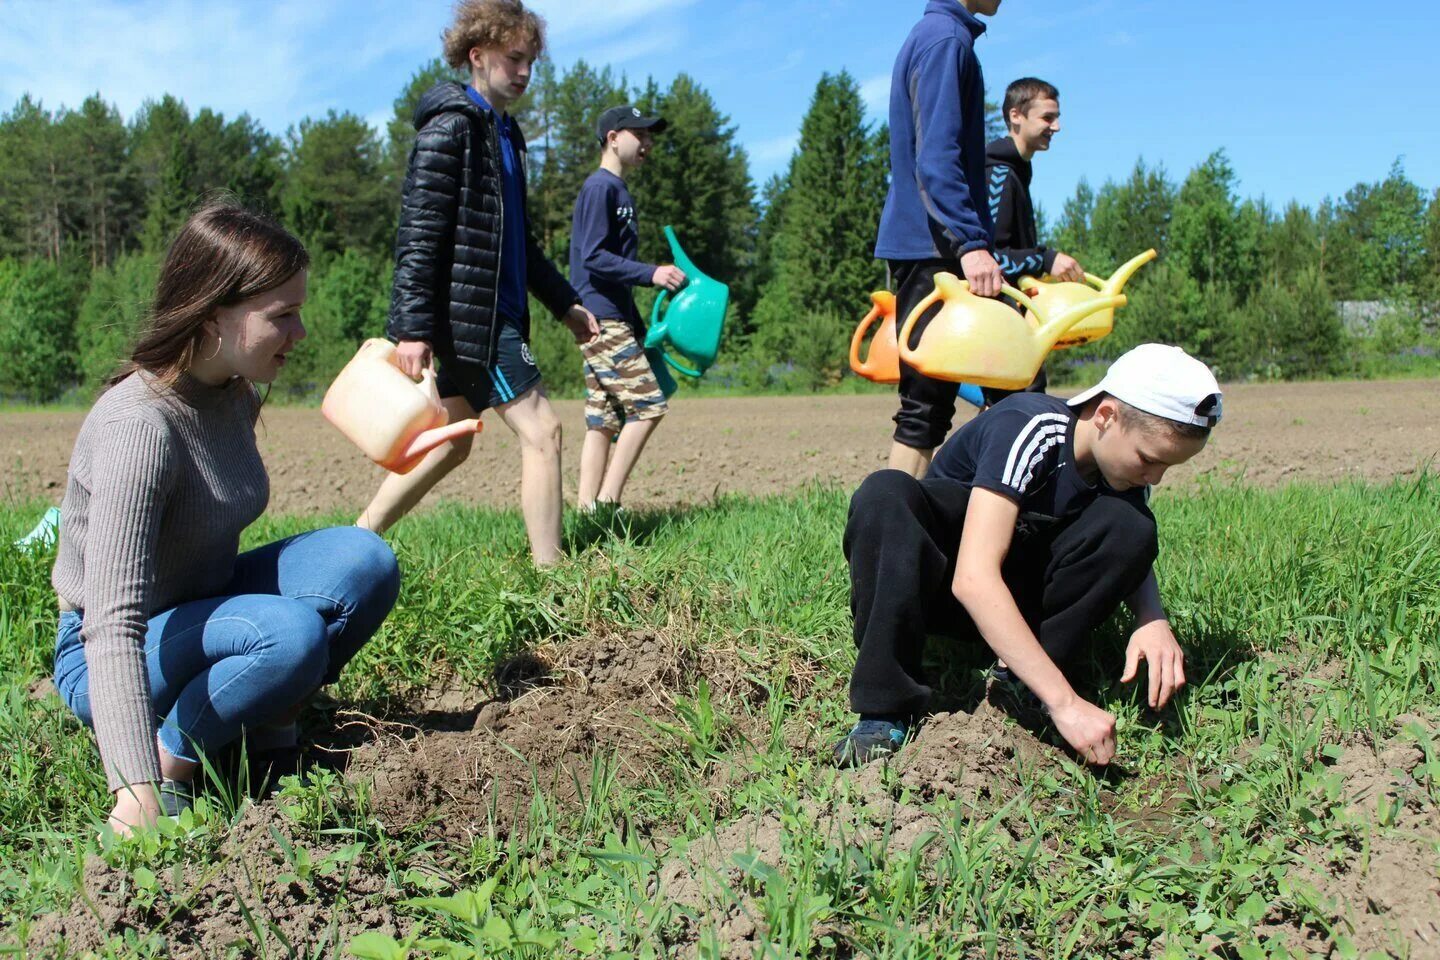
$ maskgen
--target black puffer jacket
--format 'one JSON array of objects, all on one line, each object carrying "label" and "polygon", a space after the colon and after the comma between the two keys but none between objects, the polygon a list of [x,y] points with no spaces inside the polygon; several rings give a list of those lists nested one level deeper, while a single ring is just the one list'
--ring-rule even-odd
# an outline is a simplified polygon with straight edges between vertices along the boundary
[{"label": "black puffer jacket", "polygon": [[[427,340],[440,356],[486,365],[494,353],[499,330],[496,313],[503,216],[515,215],[502,209],[502,164],[497,127],[492,114],[475,105],[458,82],[442,82],[423,94],[415,112],[416,141],[409,158],[395,251],[396,265],[387,333],[392,340]],[[529,231],[527,218],[526,287],[558,318],[579,301],[578,294],[545,256]],[[517,124],[510,124],[522,172],[522,196],[525,144]]]}]

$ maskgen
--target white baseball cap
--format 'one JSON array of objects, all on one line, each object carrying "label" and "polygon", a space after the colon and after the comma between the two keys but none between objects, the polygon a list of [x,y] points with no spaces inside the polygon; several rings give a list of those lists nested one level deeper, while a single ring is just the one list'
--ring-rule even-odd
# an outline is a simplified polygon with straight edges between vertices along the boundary
[{"label": "white baseball cap", "polygon": [[1099,383],[1068,401],[1070,406],[1078,408],[1103,392],[1147,413],[1182,423],[1211,428],[1220,421],[1222,413],[1222,393],[1214,376],[1207,366],[1178,347],[1149,342],[1135,347],[1113,362]]}]

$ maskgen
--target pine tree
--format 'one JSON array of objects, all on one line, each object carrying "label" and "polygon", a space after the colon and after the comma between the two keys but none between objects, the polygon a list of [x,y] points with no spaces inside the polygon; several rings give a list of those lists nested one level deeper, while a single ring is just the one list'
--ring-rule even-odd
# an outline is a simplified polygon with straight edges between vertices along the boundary
[{"label": "pine tree", "polygon": [[673,257],[663,235],[663,226],[672,224],[686,253],[709,275],[733,285],[753,263],[754,232],[757,219],[747,153],[735,142],[735,130],[726,114],[721,113],[709,92],[682,72],[662,94],[652,79],[636,100],[641,111],[665,117],[668,127],[656,137],[649,159],[635,174],[630,185],[639,210],[640,258],[653,263],[670,263]]},{"label": "pine tree", "polygon": [[802,124],[799,146],[790,167],[783,211],[773,242],[774,277],[762,292],[756,318],[756,347],[777,359],[792,359],[807,369],[816,384],[836,378],[844,362],[844,345],[868,293],[884,284],[883,271],[872,255],[873,236],[884,200],[886,157],[865,122],[858,85],[848,73],[822,76]]},{"label": "pine tree", "polygon": [[389,253],[393,220],[400,199],[389,190],[382,173],[383,153],[376,133],[357,115],[332,110],[321,120],[306,119],[288,133],[287,172],[281,200],[286,222],[304,240],[317,260],[352,249],[365,253]]},{"label": "pine tree", "polygon": [[69,229],[83,249],[92,270],[108,265],[122,252],[136,230],[142,202],[139,184],[127,159],[129,137],[117,110],[96,94],[87,98],[78,110],[62,112],[54,133],[60,138],[60,151],[66,162],[62,185]]},{"label": "pine tree", "polygon": [[557,80],[552,78],[543,89],[543,101],[536,110],[542,115],[542,130],[525,132],[539,147],[539,155],[531,160],[530,224],[540,245],[560,263],[567,259],[574,203],[583,182],[599,165],[600,148],[595,129],[601,112],[608,108],[628,101],[630,92],[623,78],[617,78],[609,66],[596,70],[582,59]]},{"label": "pine tree", "polygon": [[1245,239],[1235,195],[1235,174],[1224,151],[1220,150],[1213,153],[1189,174],[1179,191],[1170,230],[1169,254],[1181,268],[1203,285],[1214,283],[1233,283],[1237,277],[1250,275],[1252,265],[1241,261],[1250,251],[1245,250]]}]

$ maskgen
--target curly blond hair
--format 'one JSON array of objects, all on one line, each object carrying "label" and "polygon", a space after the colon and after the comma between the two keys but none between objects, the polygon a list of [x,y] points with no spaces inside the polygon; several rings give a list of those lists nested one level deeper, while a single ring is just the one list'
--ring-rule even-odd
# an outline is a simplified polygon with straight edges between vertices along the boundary
[{"label": "curly blond hair", "polygon": [[443,33],[443,53],[445,61],[455,70],[464,70],[469,66],[469,50],[476,47],[495,47],[518,39],[532,43],[538,53],[544,49],[545,23],[541,16],[526,8],[522,0],[461,0],[456,5],[452,26]]}]

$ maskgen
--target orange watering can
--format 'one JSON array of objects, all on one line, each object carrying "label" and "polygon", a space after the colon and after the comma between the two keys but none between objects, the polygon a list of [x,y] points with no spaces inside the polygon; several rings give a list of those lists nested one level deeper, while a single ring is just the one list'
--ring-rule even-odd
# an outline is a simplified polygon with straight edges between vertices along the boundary
[{"label": "orange watering can", "polygon": [[[850,366],[855,373],[874,382],[890,384],[900,382],[896,325],[896,303],[894,294],[887,291],[877,291],[870,294],[874,306],[861,321],[852,338],[850,349]],[[883,319],[872,341],[866,358],[863,362],[858,354],[867,332],[877,319]]]},{"label": "orange watering can", "polygon": [[366,340],[329,387],[322,403],[322,415],[376,463],[395,474],[409,473],[430,450],[454,439],[481,430],[479,419],[468,419],[447,425],[447,414],[438,395],[433,370],[425,370],[418,385],[397,365],[395,345],[384,339]]},{"label": "orange watering can", "polygon": [[[1021,390],[1031,383],[1050,349],[1063,334],[1095,311],[1125,305],[1124,295],[1101,296],[1054,312],[1011,286],[1002,286],[1002,292],[1027,308],[1042,322],[1038,330],[1023,316],[1000,300],[970,294],[968,283],[949,273],[936,274],[935,289],[911,311],[899,336],[899,357],[922,373],[933,378],[1007,390]],[[941,309],[930,322],[913,350],[909,345],[917,319],[936,301],[942,301]]]},{"label": "orange watering can", "polygon": [[[1033,297],[1039,297],[1053,312],[1103,297],[1119,294],[1137,270],[1158,256],[1153,248],[1140,254],[1121,266],[1107,279],[1085,273],[1086,283],[1053,281],[1043,282],[1027,276],[1020,277],[1016,284]],[[1062,335],[1055,343],[1055,348],[1068,348],[1101,339],[1113,331],[1114,309],[1106,308],[1091,314]]]},{"label": "orange watering can", "polygon": [[662,290],[655,302],[644,347],[658,349],[666,363],[680,373],[693,378],[699,378],[714,361],[719,347],[729,295],[728,286],[704,274],[683,251],[671,226],[667,225],[663,230],[672,251],[674,262],[686,275],[686,282],[672,298],[668,290]]}]

